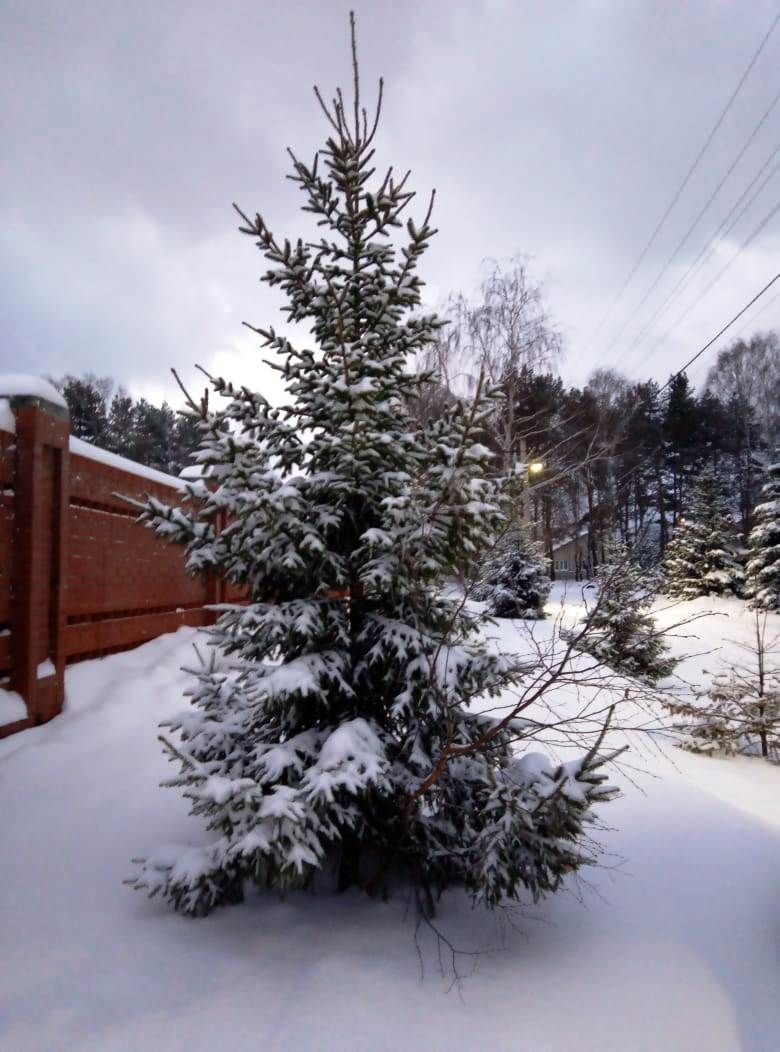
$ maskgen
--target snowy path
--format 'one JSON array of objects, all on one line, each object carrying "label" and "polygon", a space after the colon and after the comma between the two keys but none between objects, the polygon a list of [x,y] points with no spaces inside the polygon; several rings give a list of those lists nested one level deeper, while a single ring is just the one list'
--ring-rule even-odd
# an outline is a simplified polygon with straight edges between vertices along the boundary
[{"label": "snowy path", "polygon": [[675,754],[677,769],[661,756],[649,760],[643,795],[631,788],[603,814],[614,830],[602,837],[610,850],[627,859],[619,872],[594,871],[584,907],[571,895],[559,895],[519,919],[516,933],[452,898],[439,918],[444,931],[462,947],[504,946],[482,955],[459,995],[438,974],[433,945],[422,939],[426,973],[421,982],[411,923],[401,903],[377,904],[356,896],[293,896],[286,902],[259,898],[199,921],[184,919],[122,886],[131,856],[166,840],[203,837],[177,793],[156,788],[167,769],[155,739],[157,720],[180,708],[185,677],[177,668],[189,659],[192,630],[184,630],[126,654],[77,666],[68,672],[69,712],[51,724],[0,743],[0,791],[3,803],[0,896],[0,1047],[4,1050],[198,1050],[239,1046],[271,1052],[286,1050],[501,1050],[631,1052],[635,1050],[773,1050],[780,1046],[780,772],[754,762],[718,762]]}]

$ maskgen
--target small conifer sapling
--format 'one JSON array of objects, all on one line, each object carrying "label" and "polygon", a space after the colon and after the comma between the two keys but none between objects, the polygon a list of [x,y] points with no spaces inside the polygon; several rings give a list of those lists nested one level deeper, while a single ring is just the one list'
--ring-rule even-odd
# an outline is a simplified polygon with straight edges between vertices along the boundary
[{"label": "small conifer sapling", "polygon": [[481,569],[480,578],[474,592],[475,598],[485,602],[487,613],[492,617],[536,620],[544,617],[544,605],[548,598],[551,586],[541,546],[533,540],[528,525],[514,518],[489,555]]},{"label": "small conifer sapling", "polygon": [[780,611],[780,459],[766,467],[766,480],[762,490],[762,500],[755,510],[755,521],[749,537],[749,557],[746,569],[746,594],[752,607],[770,611]]},{"label": "small conifer sapling", "polygon": [[705,471],[694,485],[690,508],[678,524],[663,559],[664,591],[672,597],[690,599],[705,595],[741,595],[744,582],[744,573],[740,560],[740,545],[733,519],[724,500],[718,478],[712,471]]},{"label": "small conifer sapling", "polygon": [[625,545],[616,541],[609,548],[607,561],[598,568],[596,576],[596,600],[584,619],[590,628],[578,646],[603,664],[644,683],[653,684],[671,674],[675,664],[650,611],[658,584],[657,575],[635,563]]}]

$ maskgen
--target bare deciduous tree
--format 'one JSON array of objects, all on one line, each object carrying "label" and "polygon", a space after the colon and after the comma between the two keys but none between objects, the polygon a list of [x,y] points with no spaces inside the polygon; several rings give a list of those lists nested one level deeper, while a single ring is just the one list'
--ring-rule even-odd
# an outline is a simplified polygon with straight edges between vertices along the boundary
[{"label": "bare deciduous tree", "polygon": [[449,300],[446,312],[449,322],[423,366],[435,369],[449,389],[458,394],[472,394],[480,374],[492,385],[503,389],[505,395],[496,412],[494,428],[501,455],[501,468],[508,472],[517,457],[525,422],[518,418],[516,410],[518,380],[523,371],[537,372],[551,369],[562,356],[562,341],[545,308],[542,287],[530,277],[527,261],[521,257],[513,257],[506,266],[491,260],[488,273],[481,285],[478,300],[472,301],[461,293]]},{"label": "bare deciduous tree", "polygon": [[739,339],[720,352],[707,377],[706,388],[713,393],[726,405],[746,416],[752,413],[764,443],[771,448],[776,444],[780,430],[780,340],[776,332],[754,334],[748,342]]},{"label": "bare deciduous tree", "polygon": [[711,687],[703,703],[667,703],[672,714],[681,719],[676,728],[684,733],[683,747],[693,752],[732,754],[738,753],[751,754],[759,753],[763,758],[780,761],[780,635],[767,636],[770,614],[756,610],[753,641],[748,644],[738,644],[748,657],[743,661],[737,661],[714,676]]}]

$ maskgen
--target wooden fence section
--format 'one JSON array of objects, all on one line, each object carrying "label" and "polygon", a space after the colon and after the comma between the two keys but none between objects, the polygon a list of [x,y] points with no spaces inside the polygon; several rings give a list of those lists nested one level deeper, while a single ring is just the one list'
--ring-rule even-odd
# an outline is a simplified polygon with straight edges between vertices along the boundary
[{"label": "wooden fence section", "polygon": [[184,572],[182,549],[165,543],[135,521],[138,514],[115,493],[139,499],[147,492],[166,502],[178,499],[175,489],[82,455],[70,455],[70,487],[66,528],[68,552],[65,585],[65,648],[67,660],[109,653],[171,631],[183,624],[202,625],[209,618],[203,604],[218,602],[217,583],[190,577]]},{"label": "wooden fence section", "polygon": [[16,395],[8,401],[13,415],[11,425],[5,416],[0,437],[0,688],[18,693],[26,704],[27,718],[0,725],[0,737],[50,719],[61,711],[64,698],[64,667],[69,662],[126,649],[184,625],[200,626],[213,622],[214,614],[205,607],[226,598],[221,581],[187,575],[182,548],[166,543],[136,521],[136,512],[115,494],[141,499],[147,492],[170,503],[180,499],[180,482],[70,438],[67,411],[41,398]]}]

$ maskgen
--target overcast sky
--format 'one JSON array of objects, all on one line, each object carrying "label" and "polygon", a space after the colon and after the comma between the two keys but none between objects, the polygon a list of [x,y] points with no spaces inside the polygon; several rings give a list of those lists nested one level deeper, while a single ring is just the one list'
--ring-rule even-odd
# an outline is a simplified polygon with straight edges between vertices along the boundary
[{"label": "overcast sky", "polygon": [[[700,295],[780,200],[777,171],[728,237],[719,241],[698,276],[633,349],[635,335],[681,277],[780,141],[780,105],[771,111],[748,150],[645,306],[615,338],[780,89],[780,25],[776,30],[638,273],[595,340],[595,332],[776,15],[776,0],[573,0],[329,2],[172,2],[4,0],[0,17],[0,370],[54,375],[90,371],[114,377],[136,395],[179,402],[167,370],[173,365],[192,381],[195,363],[273,393],[254,338],[240,324],[278,322],[278,300],[257,283],[263,259],[237,228],[231,201],[263,215],[281,237],[308,233],[295,188],[286,180],[288,144],[309,158],[326,131],[311,89],[349,85],[348,9],[357,9],[364,92],[381,73],[386,79],[385,120],[378,144],[380,160],[411,170],[421,198],[436,186],[438,235],[420,270],[431,306],[452,290],[475,291],[485,257],[527,256],[565,339],[564,379],[580,384],[595,366],[615,365],[633,377],[667,377],[779,270],[780,214],[776,215],[704,298]],[[780,281],[745,318],[742,334],[780,325]],[[691,373],[699,381],[706,372],[706,361]],[[675,319],[699,299],[683,322]]]}]

